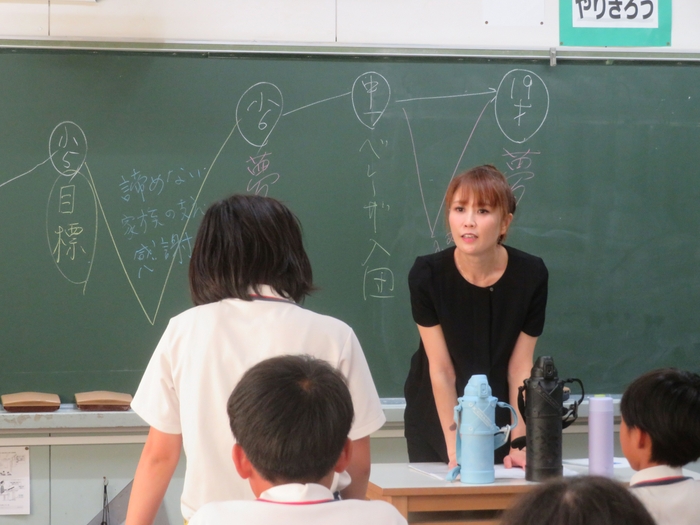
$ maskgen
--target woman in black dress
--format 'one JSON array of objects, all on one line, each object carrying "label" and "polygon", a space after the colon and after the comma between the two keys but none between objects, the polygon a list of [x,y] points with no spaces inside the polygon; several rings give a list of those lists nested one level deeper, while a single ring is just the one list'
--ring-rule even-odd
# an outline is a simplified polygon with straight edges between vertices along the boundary
[{"label": "woman in black dress", "polygon": [[[503,174],[493,166],[487,165],[474,168],[454,178],[448,187],[445,198],[446,216],[455,246],[434,254],[418,257],[409,274],[412,311],[420,336],[419,348],[412,358],[410,371],[405,386],[405,432],[410,462],[442,461],[456,466],[456,426],[453,416],[458,396],[463,395],[465,385],[473,374],[486,374],[494,396],[517,407],[517,389],[530,374],[536,342],[543,329],[547,296],[548,271],[541,259],[503,244],[516,207],[516,200]],[[496,451],[495,459],[508,467],[525,465],[525,451],[502,447]],[[511,422],[508,410],[497,409],[496,422],[500,427]],[[510,434],[513,439],[526,434],[522,422]]]}]

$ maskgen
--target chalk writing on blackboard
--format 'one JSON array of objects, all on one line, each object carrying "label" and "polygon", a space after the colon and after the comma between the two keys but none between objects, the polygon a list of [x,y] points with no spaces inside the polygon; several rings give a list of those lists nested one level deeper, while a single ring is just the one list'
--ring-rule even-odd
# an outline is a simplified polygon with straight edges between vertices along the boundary
[{"label": "chalk writing on blackboard", "polygon": [[266,82],[260,82],[250,87],[240,98],[236,107],[236,120],[241,136],[251,145],[261,147],[267,144],[268,139],[278,122],[283,110],[283,95],[276,85]]},{"label": "chalk writing on blackboard", "polygon": [[270,152],[266,151],[258,155],[249,157],[247,170],[251,176],[246,188],[248,192],[252,192],[256,195],[260,195],[267,196],[269,191],[269,186],[275,184],[280,178],[280,174],[276,172],[266,173],[270,167]]},{"label": "chalk writing on blackboard", "polygon": [[511,141],[520,144],[525,142],[534,136],[544,123],[547,117],[549,109],[549,93],[543,80],[536,74],[528,70],[516,69],[507,73],[503,78],[499,86],[494,105],[496,120],[502,133]]},{"label": "chalk writing on blackboard", "polygon": [[457,173],[478,129],[486,119],[487,111],[493,103],[495,122],[508,144],[502,148],[508,179],[519,201],[524,196],[526,182],[535,178],[534,161],[542,153],[523,146],[544,125],[549,109],[549,92],[541,78],[529,70],[513,69],[503,76],[497,89],[490,87],[471,93],[427,94],[393,101],[391,85],[384,75],[376,71],[367,71],[355,77],[350,90],[304,104],[295,109],[285,111],[282,91],[275,83],[265,81],[254,83],[242,93],[236,105],[235,121],[209,166],[164,165],[160,168],[133,166],[103,186],[119,194],[119,203],[110,210],[105,210],[89,165],[87,136],[79,125],[69,119],[54,126],[49,139],[49,156],[24,173],[0,183],[0,188],[29,174],[49,162],[58,174],[48,192],[46,215],[46,233],[49,252],[60,275],[86,292],[94,262],[101,217],[129,285],[148,321],[154,325],[174,265],[187,265],[192,250],[194,233],[188,227],[201,217],[206,206],[200,199],[202,191],[220,156],[236,132],[256,152],[240,155],[247,178],[246,191],[265,196],[280,179],[280,159],[274,158],[270,140],[281,118],[321,104],[349,97],[348,111],[367,129],[357,147],[368,191],[359,206],[366,220],[370,245],[367,252],[360,254],[364,300],[393,298],[394,280],[389,251],[382,246],[389,246],[392,233],[382,230],[383,218],[392,211],[391,194],[380,186],[387,163],[381,161],[387,151],[394,153],[379,123],[391,104],[399,104],[408,133],[415,171],[416,190],[420,196],[428,228],[436,250],[450,238],[439,242],[436,232],[443,208],[443,202],[430,202],[424,189],[429,185],[444,184],[424,177],[420,164],[430,164],[431,158],[420,159],[409,107],[429,101],[432,105],[442,100],[470,98],[477,101],[478,109],[467,112],[464,138],[455,154],[451,178]]},{"label": "chalk writing on blackboard", "polygon": [[62,175],[71,177],[79,172],[85,161],[87,156],[87,139],[82,129],[75,122],[65,121],[57,125],[51,133],[49,141],[49,154],[54,168]]},{"label": "chalk writing on blackboard", "polygon": [[541,152],[528,149],[520,151],[510,151],[504,147],[504,152],[502,156],[507,159],[506,164],[508,170],[505,174],[508,181],[516,198],[516,202],[519,203],[525,192],[525,181],[533,179],[536,174],[532,171],[533,157]]},{"label": "chalk writing on blackboard", "polygon": [[[443,211],[444,203],[441,198],[435,205],[438,211],[431,213],[431,205],[426,197],[425,186],[426,182],[423,177],[410,116],[404,103],[411,103],[478,96],[485,96],[487,100],[475,120],[474,124],[465,139],[464,146],[456,159],[450,179],[457,174],[471,142],[490,104],[494,105],[495,120],[503,136],[513,143],[522,144],[534,136],[545,122],[549,108],[549,94],[545,84],[539,76],[530,71],[522,69],[514,69],[505,74],[500,83],[498,89],[490,88],[481,92],[449,95],[413,97],[396,101],[403,104],[402,110],[408,130],[421,200],[431,238],[435,238],[434,247],[435,251],[441,250],[440,245],[436,238],[436,229]],[[509,170],[506,174],[518,201],[522,198],[525,190],[524,182],[534,178],[534,172],[530,170],[532,163],[532,156],[541,154],[527,149],[515,151],[503,148]],[[448,235],[445,241],[449,244],[451,240]]]},{"label": "chalk writing on blackboard", "polygon": [[67,178],[62,175],[56,178],[49,194],[46,212],[46,230],[48,245],[54,262],[61,275],[71,283],[82,286],[83,295],[88,282],[94,259],[98,229],[98,209],[94,190],[86,177],[77,171],[73,176]]},{"label": "chalk writing on blackboard", "polygon": [[378,299],[389,299],[394,297],[394,272],[385,264],[392,255],[374,239],[370,239],[372,246],[367,257],[362,264],[364,268],[363,283],[363,299],[367,300],[368,297]]},{"label": "chalk writing on blackboard", "polygon": [[391,91],[390,86],[385,77],[375,71],[367,72],[357,78],[354,83],[352,89],[352,103],[355,114],[362,124],[373,130],[384,113],[389,103],[391,96]]}]

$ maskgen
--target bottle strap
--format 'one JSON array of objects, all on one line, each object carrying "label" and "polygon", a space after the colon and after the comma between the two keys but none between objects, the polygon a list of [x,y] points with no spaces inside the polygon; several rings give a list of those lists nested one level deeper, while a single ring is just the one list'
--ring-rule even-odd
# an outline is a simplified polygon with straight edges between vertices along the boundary
[{"label": "bottle strap", "polygon": [[507,403],[503,402],[498,402],[497,406],[504,408],[508,408],[511,412],[513,419],[513,424],[506,425],[498,430],[498,431],[494,436],[494,448],[498,448],[504,445],[508,441],[512,428],[515,428],[518,424],[518,418],[517,414],[515,410],[512,406]]},{"label": "bottle strap", "polygon": [[574,402],[568,410],[565,410],[564,416],[562,422],[562,429],[566,428],[576,421],[578,414],[578,409],[579,405],[583,402],[585,396],[584,391],[584,387],[582,381],[576,378],[569,378],[564,381],[564,383],[578,383],[581,389],[581,396],[579,400]]},{"label": "bottle strap", "polygon": [[518,404],[518,408],[525,425],[527,423],[526,416],[525,417],[526,410],[523,393],[526,388],[528,379],[523,381],[523,385],[518,387],[518,396],[517,400]]}]

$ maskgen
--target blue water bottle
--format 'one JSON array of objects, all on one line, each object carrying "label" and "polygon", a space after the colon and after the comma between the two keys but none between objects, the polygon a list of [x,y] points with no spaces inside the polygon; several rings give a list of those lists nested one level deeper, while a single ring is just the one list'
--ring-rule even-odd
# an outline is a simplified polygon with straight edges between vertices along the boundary
[{"label": "blue water bottle", "polygon": [[[454,419],[458,426],[457,441],[457,453],[458,465],[449,472],[447,479],[453,481],[459,473],[462,483],[475,484],[493,483],[495,479],[494,458],[494,450],[505,444],[508,440],[511,428],[517,427],[518,417],[512,406],[504,402],[499,402],[496,397],[492,396],[486,375],[478,374],[471,377],[466,385],[463,397],[458,398],[458,404],[454,409]],[[513,425],[507,425],[501,429],[495,425],[495,406],[509,408],[513,416]]]}]

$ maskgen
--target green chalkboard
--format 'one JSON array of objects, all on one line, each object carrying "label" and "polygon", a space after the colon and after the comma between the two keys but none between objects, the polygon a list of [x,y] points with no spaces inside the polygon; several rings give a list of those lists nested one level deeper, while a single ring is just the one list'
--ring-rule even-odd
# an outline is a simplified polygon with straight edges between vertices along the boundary
[{"label": "green chalkboard", "polygon": [[343,319],[357,331],[382,397],[398,397],[419,336],[411,319],[406,277],[415,256],[448,247],[440,200],[451,175],[476,164],[495,163],[510,179],[520,202],[508,243],[544,258],[551,272],[547,323],[536,353],[553,355],[562,376],[580,376],[590,392],[619,392],[634,376],[651,367],[673,365],[695,368],[700,350],[700,98],[700,67],[686,64],[620,63],[549,63],[526,61],[409,58],[177,54],[6,50],[0,53],[0,271],[0,393],[35,390],[59,393],[68,402],[74,392],[99,389],[133,392],[168,319],[190,306],[186,275],[192,240],[206,205],[233,192],[267,193],[286,202],[301,217],[319,291],[304,306]]}]

